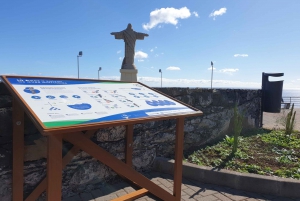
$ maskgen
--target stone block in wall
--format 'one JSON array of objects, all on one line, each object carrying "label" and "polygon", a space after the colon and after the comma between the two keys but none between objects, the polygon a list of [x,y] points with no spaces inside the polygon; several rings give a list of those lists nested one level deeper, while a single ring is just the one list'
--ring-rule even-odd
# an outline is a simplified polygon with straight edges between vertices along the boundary
[{"label": "stone block in wall", "polygon": [[[12,116],[12,108],[10,107],[6,108],[0,108],[0,137],[4,137],[7,136],[11,137],[13,131]],[[34,124],[32,122],[27,116],[25,113],[24,118],[24,132],[25,136],[28,135],[33,135],[37,133],[38,133],[38,131]]]},{"label": "stone block in wall", "polygon": [[0,81],[0,96],[6,95],[10,95],[10,93],[8,89],[6,87],[4,83]]},{"label": "stone block in wall", "polygon": [[0,172],[3,171],[9,170],[8,169],[7,167],[12,166],[12,153],[11,149],[8,148],[8,146],[4,147],[2,147],[4,146],[0,147]]},{"label": "stone block in wall", "polygon": [[47,139],[46,137],[42,137],[34,141],[34,144],[25,146],[24,151],[24,161],[33,161],[38,160],[43,158],[47,158]]},{"label": "stone block in wall", "polygon": [[0,136],[3,137],[7,136],[11,137],[12,135],[12,108],[8,108],[10,107],[6,108],[0,108]]},{"label": "stone block in wall", "polygon": [[117,127],[112,127],[104,129],[98,131],[96,135],[97,135],[97,141],[101,142],[112,141],[120,141],[118,140],[124,139],[126,127],[124,126],[115,126]]},{"label": "stone block in wall", "polygon": [[145,150],[137,150],[133,151],[133,158],[132,162],[134,167],[138,170],[145,169],[149,169],[153,163],[153,162],[156,157],[156,152],[155,148],[151,148],[153,149]]},{"label": "stone block in wall", "polygon": [[0,188],[0,200],[3,201],[11,201],[12,199],[12,193],[11,184],[12,182],[11,177],[11,173],[7,173],[9,174],[0,174],[0,179],[1,183]]},{"label": "stone block in wall", "polygon": [[12,107],[12,97],[9,95],[0,95],[0,108],[3,108]]}]

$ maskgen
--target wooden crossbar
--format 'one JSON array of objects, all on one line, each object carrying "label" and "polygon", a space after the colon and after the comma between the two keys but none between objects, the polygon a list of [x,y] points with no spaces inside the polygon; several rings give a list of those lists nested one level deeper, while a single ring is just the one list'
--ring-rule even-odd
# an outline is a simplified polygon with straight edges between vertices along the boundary
[{"label": "wooden crossbar", "polygon": [[136,183],[138,185],[145,188],[150,192],[160,198],[166,201],[174,201],[174,196],[169,193],[163,189],[135,170],[131,167],[116,158],[108,152],[98,146],[79,132],[75,133],[63,135],[64,139],[79,147],[84,151],[104,164],[111,168],[117,173]]},{"label": "wooden crossbar", "polygon": [[143,188],[143,189],[138,190],[122,196],[112,200],[110,201],[129,201],[134,200],[147,194],[148,192],[148,190]]}]

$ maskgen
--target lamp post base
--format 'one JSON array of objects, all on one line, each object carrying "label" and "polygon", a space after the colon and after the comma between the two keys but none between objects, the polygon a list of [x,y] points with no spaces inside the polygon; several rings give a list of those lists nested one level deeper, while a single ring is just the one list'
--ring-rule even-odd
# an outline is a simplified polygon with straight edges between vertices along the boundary
[{"label": "lamp post base", "polygon": [[137,76],[138,70],[134,69],[120,69],[121,77],[120,81],[133,82],[137,82]]}]

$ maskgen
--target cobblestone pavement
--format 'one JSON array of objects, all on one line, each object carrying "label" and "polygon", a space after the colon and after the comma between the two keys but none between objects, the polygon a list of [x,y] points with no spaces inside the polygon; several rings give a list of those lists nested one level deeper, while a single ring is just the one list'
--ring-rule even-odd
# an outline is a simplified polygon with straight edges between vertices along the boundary
[{"label": "cobblestone pavement", "polygon": [[[300,201],[300,198],[296,199],[275,196],[269,195],[265,195],[241,191],[225,187],[215,185],[207,184],[196,181],[183,178],[182,187],[182,201],[232,201],[230,200],[239,201],[253,201],[257,200],[262,201],[262,200],[281,201]],[[128,183],[124,181],[120,181],[105,185],[102,189],[95,189],[89,193],[85,193],[62,200],[64,201],[104,201],[113,199],[134,191],[140,189],[136,187],[133,187]],[[152,172],[143,174],[147,177],[152,181],[169,192],[173,192],[173,177],[170,175],[152,171]],[[161,200],[149,194],[135,200],[139,201],[146,201]]]}]

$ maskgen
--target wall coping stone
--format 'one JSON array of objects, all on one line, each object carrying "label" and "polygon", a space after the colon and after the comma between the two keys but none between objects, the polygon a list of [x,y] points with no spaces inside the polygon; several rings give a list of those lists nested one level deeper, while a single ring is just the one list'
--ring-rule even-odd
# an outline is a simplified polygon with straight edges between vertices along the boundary
[{"label": "wall coping stone", "polygon": [[[274,195],[278,196],[300,198],[300,182],[299,180],[284,178],[268,176],[254,174],[248,173],[242,173],[228,170],[209,167],[201,166],[186,162],[183,162],[183,177],[190,179],[196,180],[201,182],[230,187],[239,190],[244,190],[250,192],[266,194]],[[153,168],[154,170],[165,173],[172,174],[174,173],[174,161],[175,160],[161,157],[157,157],[154,161]]]}]

